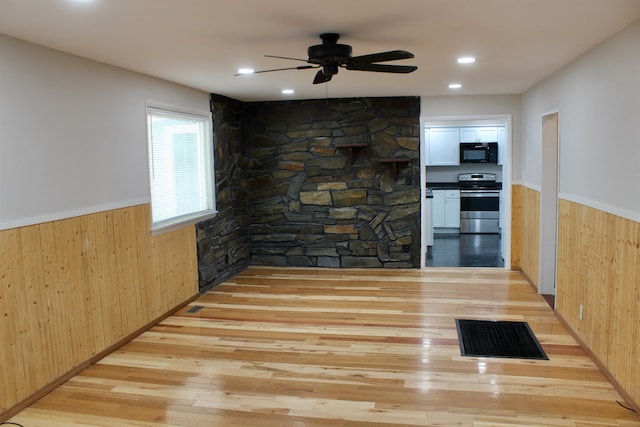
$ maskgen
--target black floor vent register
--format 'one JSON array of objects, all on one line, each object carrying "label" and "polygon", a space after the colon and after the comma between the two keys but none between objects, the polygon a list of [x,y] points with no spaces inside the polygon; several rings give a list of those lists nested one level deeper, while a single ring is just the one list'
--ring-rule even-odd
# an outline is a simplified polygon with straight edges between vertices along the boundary
[{"label": "black floor vent register", "polygon": [[456,319],[461,356],[536,359],[548,360],[549,359],[526,322],[495,321]]}]

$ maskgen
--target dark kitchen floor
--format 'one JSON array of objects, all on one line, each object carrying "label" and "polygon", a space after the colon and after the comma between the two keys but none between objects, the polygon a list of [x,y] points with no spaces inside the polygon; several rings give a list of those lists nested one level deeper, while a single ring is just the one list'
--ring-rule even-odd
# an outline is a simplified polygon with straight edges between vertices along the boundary
[{"label": "dark kitchen floor", "polygon": [[434,239],[434,244],[427,253],[426,266],[430,267],[504,267],[504,262],[500,252],[501,240],[499,234],[435,234]]}]

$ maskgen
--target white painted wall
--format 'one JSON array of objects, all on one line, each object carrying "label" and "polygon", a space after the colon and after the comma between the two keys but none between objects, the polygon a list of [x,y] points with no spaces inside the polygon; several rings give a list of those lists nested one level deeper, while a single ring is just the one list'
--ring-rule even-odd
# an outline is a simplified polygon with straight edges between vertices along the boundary
[{"label": "white painted wall", "polygon": [[208,112],[210,94],[136,73],[81,58],[5,36],[0,36],[0,230],[149,202],[145,104],[147,100]]},{"label": "white painted wall", "polygon": [[526,185],[539,190],[541,183],[541,115],[556,109],[559,113],[559,197],[577,202],[640,222],[640,179],[637,174],[640,161],[640,20],[589,51],[550,77],[540,83],[523,95],[523,179]]}]

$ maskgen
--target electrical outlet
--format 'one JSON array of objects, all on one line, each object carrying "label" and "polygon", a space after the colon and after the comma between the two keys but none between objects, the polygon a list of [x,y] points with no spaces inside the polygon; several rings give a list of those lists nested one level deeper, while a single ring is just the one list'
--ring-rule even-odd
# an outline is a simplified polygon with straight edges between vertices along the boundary
[{"label": "electrical outlet", "polygon": [[582,304],[580,304],[579,307],[579,320],[583,320],[584,309]]}]

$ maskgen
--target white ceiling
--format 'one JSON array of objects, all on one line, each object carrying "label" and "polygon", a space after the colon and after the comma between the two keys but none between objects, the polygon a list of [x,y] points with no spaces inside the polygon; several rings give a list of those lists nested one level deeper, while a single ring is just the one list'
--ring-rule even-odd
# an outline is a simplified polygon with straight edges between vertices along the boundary
[{"label": "white ceiling", "polygon": [[[0,0],[0,33],[214,93],[245,101],[364,96],[402,96],[502,94],[522,93],[584,52],[640,18],[640,0],[237,0]],[[410,74],[391,74],[341,70],[329,84],[312,85],[316,70],[295,70],[245,76],[233,76],[239,67],[251,67],[257,70],[305,65],[301,62],[263,57],[267,54],[305,59],[307,46],[320,43],[319,33],[336,32],[342,35],[340,42],[353,46],[353,56],[401,48],[416,54],[414,59],[388,63],[418,65],[418,70]],[[459,66],[455,59],[461,55],[475,55],[478,61],[472,66]],[[453,81],[462,83],[463,88],[453,92],[446,86]],[[286,97],[279,92],[284,88],[293,88],[297,94]]]}]

